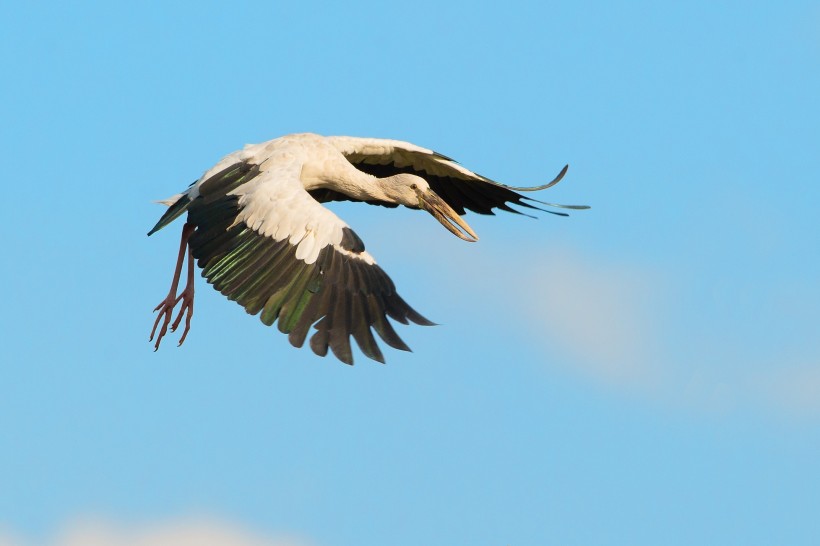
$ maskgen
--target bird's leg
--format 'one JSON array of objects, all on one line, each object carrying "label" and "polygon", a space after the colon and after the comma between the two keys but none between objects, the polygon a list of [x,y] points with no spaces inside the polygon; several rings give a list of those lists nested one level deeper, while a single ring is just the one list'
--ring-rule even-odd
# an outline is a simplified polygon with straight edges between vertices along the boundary
[{"label": "bird's leg", "polygon": [[[160,311],[152,329],[149,341],[153,340],[161,319],[162,325],[159,331],[155,345],[155,351],[159,348],[162,339],[165,335],[171,321],[173,309],[179,301],[184,300],[178,317],[170,330],[174,331],[180,322],[183,313],[187,308],[188,312],[185,331],[179,344],[181,344],[188,332],[190,320],[193,310],[193,264],[192,257],[188,248],[188,241],[195,228],[193,224],[186,223],[183,227],[179,252],[171,287],[168,294],[153,311]],[[187,252],[189,258],[188,281],[186,287],[178,298],[176,295],[183,263]]]},{"label": "bird's leg", "polygon": [[179,341],[178,346],[182,345],[190,329],[190,324],[194,307],[194,259],[189,246],[188,249],[188,267],[186,285],[184,289],[176,299],[174,305],[182,299],[182,303],[177,318],[171,326],[171,331],[175,332],[181,321],[184,312],[187,310],[185,324],[185,328]]}]

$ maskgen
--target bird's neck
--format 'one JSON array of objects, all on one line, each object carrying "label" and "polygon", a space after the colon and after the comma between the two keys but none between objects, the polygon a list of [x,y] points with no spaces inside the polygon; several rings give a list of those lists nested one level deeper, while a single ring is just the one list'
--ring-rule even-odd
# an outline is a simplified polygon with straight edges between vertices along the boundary
[{"label": "bird's neck", "polygon": [[347,194],[364,201],[392,201],[389,190],[390,188],[390,177],[384,178],[380,178],[357,170],[357,173],[348,188]]},{"label": "bird's neck", "polygon": [[306,190],[325,188],[334,190],[359,200],[368,200],[380,198],[381,188],[376,177],[360,171],[344,160],[330,166],[325,163],[317,163],[307,162],[303,165],[300,176],[303,185]]},{"label": "bird's neck", "polygon": [[326,179],[326,172],[318,173],[314,178],[303,170],[303,181],[307,189],[322,187],[341,192],[357,200],[366,201],[375,201],[398,202],[393,185],[398,177],[394,176],[380,178],[354,168],[350,168],[340,172],[338,170],[331,179]]},{"label": "bird's neck", "polygon": [[415,182],[425,183],[413,175],[403,173],[381,178],[362,171],[351,164],[342,156],[323,161],[307,161],[303,164],[300,175],[303,186],[306,190],[325,188],[340,192],[356,200],[367,201],[381,201],[400,205],[413,206],[417,205],[415,193],[409,190],[410,186]]}]

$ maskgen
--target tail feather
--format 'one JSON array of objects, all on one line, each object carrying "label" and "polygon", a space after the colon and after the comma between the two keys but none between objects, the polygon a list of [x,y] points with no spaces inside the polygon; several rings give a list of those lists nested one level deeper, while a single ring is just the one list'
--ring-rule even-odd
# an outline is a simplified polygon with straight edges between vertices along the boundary
[{"label": "tail feather", "polygon": [[163,204],[170,205],[168,209],[153,228],[148,233],[149,236],[158,231],[175,220],[185,212],[191,203],[191,201],[187,195],[182,194],[174,202],[172,198],[159,202]]}]

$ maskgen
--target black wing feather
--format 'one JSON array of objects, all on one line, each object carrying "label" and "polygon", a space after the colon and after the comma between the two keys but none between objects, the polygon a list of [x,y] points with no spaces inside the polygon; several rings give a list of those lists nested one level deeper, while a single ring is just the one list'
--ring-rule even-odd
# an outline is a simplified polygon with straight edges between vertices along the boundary
[{"label": "black wing feather", "polygon": [[259,314],[262,322],[269,326],[278,321],[277,328],[287,334],[291,344],[299,348],[303,345],[312,324],[316,330],[310,341],[311,348],[318,356],[325,356],[329,349],[342,362],[353,364],[350,337],[354,338],[364,354],[375,361],[384,362],[384,358],[372,333],[371,328],[390,346],[402,350],[410,350],[387,321],[388,316],[401,323],[433,324],[408,305],[396,292],[393,282],[379,266],[354,256],[364,250],[364,242],[348,227],[344,232],[340,250],[331,244],[320,250],[317,260],[310,265],[296,258],[296,247],[287,240],[277,241],[255,231],[237,219],[240,209],[237,197],[226,195],[216,199],[211,192],[208,199],[194,199],[188,207],[188,222],[195,225],[196,229],[189,240],[192,253],[208,282],[229,299],[236,301],[251,314]]}]

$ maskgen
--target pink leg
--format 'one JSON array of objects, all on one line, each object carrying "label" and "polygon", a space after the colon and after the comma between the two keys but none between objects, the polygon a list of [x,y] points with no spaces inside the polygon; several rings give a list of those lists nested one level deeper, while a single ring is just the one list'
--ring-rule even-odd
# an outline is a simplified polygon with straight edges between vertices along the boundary
[{"label": "pink leg", "polygon": [[184,312],[187,311],[184,331],[179,341],[178,346],[182,345],[190,329],[190,324],[193,312],[194,294],[194,260],[189,246],[188,251],[188,267],[186,285],[182,293],[175,299],[175,304],[181,300],[183,301],[178,315],[171,327],[171,331],[175,332],[180,323]]},{"label": "pink leg", "polygon": [[[154,324],[149,340],[152,341],[162,318],[162,324],[155,345],[155,352],[159,347],[162,339],[166,333],[171,320],[174,307],[182,300],[182,305],[176,320],[171,327],[172,333],[178,327],[183,315],[187,309],[186,326],[179,343],[180,346],[189,332],[190,322],[193,311],[194,283],[194,269],[193,258],[188,247],[188,240],[195,229],[194,225],[186,223],[183,228],[178,258],[170,290],[166,297],[154,310],[159,312]],[[188,258],[188,273],[186,287],[178,297],[176,295],[183,263],[187,252]]]}]

